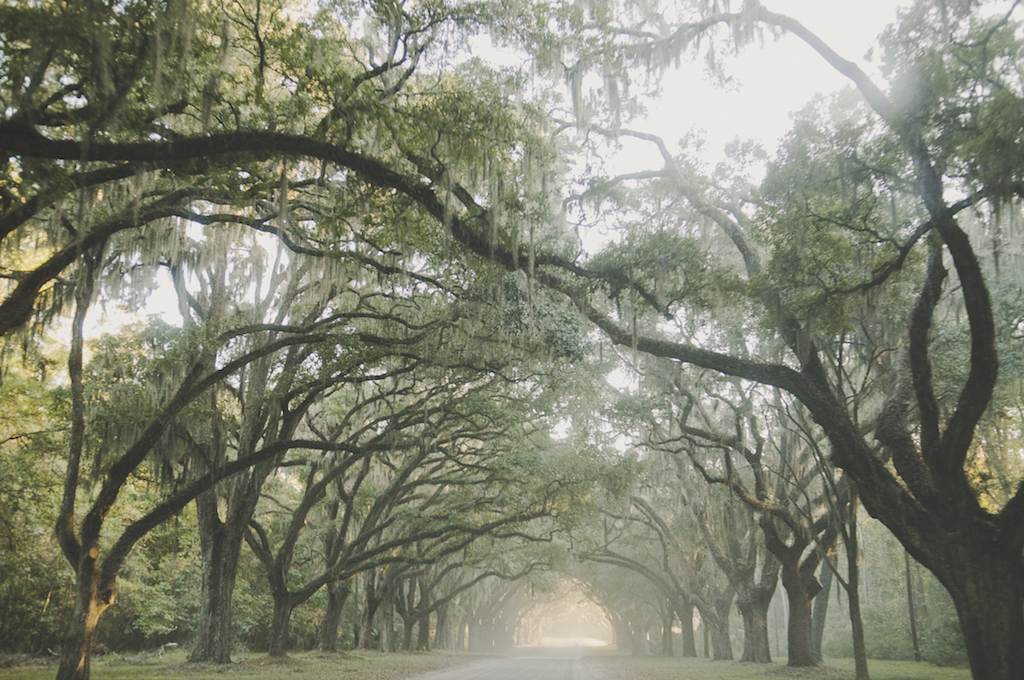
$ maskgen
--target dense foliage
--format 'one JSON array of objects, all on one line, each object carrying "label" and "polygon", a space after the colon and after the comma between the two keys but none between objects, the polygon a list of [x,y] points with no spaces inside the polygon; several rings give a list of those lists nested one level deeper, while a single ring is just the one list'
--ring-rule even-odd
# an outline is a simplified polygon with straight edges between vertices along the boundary
[{"label": "dense foliage", "polygon": [[[656,627],[666,654],[678,620],[685,654],[694,654],[697,621],[720,658],[732,658],[733,603],[742,615],[745,660],[769,662],[768,618],[779,573],[787,603],[789,664],[817,663],[832,577],[846,596],[859,677],[867,677],[866,652],[899,656],[880,632],[902,554],[892,547],[859,555],[862,506],[936,579],[913,572],[921,590],[944,588],[950,599],[925,597],[920,630],[928,642],[960,636],[975,678],[1009,679],[1024,662],[1024,465],[1021,458],[1024,293],[1021,32],[1018,3],[916,0],[879,37],[877,77],[835,52],[799,22],[755,2],[708,1],[560,3],[240,0],[232,2],[12,2],[0,7],[0,564],[0,645],[60,657],[58,678],[88,678],[92,650],[189,643],[195,661],[226,663],[240,644],[282,655],[293,645],[499,649],[520,638],[517,620],[565,573],[578,580],[638,653]],[[786,34],[800,40],[853,86],[804,104],[775,153],[739,142],[710,170],[689,130],[644,131],[643,109],[681,63],[700,59],[719,82],[730,77],[722,53]],[[659,167],[618,171],[615,156],[625,147],[652,149]]]}]

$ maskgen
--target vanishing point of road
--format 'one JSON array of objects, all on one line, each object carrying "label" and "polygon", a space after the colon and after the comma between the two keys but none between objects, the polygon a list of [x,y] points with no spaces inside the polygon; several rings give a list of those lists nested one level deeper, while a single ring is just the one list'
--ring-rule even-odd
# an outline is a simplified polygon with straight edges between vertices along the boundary
[{"label": "vanishing point of road", "polygon": [[417,676],[414,680],[611,680],[615,677],[604,673],[586,658],[578,647],[564,647],[560,648],[523,650],[520,654],[505,658],[484,660],[465,665]]}]

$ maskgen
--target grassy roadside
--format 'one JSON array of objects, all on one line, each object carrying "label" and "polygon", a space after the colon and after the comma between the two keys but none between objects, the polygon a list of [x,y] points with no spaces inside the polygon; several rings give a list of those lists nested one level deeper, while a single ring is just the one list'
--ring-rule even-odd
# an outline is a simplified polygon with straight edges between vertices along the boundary
[{"label": "grassy roadside", "polygon": [[[593,676],[613,680],[855,680],[853,659],[828,659],[822,666],[810,669],[792,669],[784,665],[785,658],[768,665],[733,662],[717,662],[706,659],[652,657],[638,658],[626,656],[603,655],[588,659],[586,663],[594,671]],[[926,663],[872,660],[868,662],[871,680],[970,680],[970,671],[965,668],[945,668]]]},{"label": "grassy roadside", "polygon": [[[91,674],[94,680],[228,680],[232,678],[260,680],[290,680],[297,677],[306,680],[401,680],[432,671],[476,661],[480,656],[465,653],[445,652],[383,654],[374,652],[354,651],[332,654],[313,652],[296,654],[282,660],[271,659],[265,655],[240,656],[235,663],[227,667],[186,663],[183,650],[165,655],[162,659],[152,655],[102,657],[94,660]],[[715,662],[703,659],[652,657],[639,658],[608,652],[599,652],[587,658],[584,663],[593,673],[593,677],[618,680],[854,680],[853,661],[849,659],[829,659],[824,666],[812,669],[790,669],[781,662],[765,665],[730,662]],[[869,666],[872,680],[970,680],[969,670],[961,668],[944,668],[924,663],[881,661],[870,661]],[[52,680],[56,670],[54,665],[12,667],[0,669],[0,680]]]},{"label": "grassy roadside", "polygon": [[[368,651],[351,651],[328,654],[318,652],[298,653],[283,659],[272,659],[265,655],[235,655],[235,663],[228,666],[187,663],[185,651],[177,651],[160,658],[153,654],[99,657],[92,661],[91,676],[94,680],[228,680],[234,678],[249,680],[278,680],[298,678],[306,680],[401,680],[424,673],[474,661],[482,657],[465,653],[443,652],[386,654]],[[56,664],[23,666],[0,669],[0,680],[52,680],[56,672]]]}]

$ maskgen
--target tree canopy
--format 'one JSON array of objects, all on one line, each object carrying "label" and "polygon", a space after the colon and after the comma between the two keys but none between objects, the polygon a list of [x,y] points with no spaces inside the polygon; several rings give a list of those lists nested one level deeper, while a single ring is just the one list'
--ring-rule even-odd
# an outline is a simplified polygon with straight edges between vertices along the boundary
[{"label": "tree canopy", "polygon": [[[413,583],[479,538],[548,541],[596,510],[598,481],[617,504],[628,486],[612,428],[626,432],[645,461],[666,454],[687,485],[702,480],[732,490],[747,511],[705,489],[709,513],[760,512],[756,535],[780,561],[789,600],[809,610],[815,572],[861,502],[949,592],[975,678],[1010,678],[1024,655],[1024,482],[1019,431],[1024,270],[1020,211],[1024,114],[1019,3],[915,0],[878,39],[876,67],[860,66],[768,3],[688,0],[671,3],[331,2],[244,0],[229,4],[71,0],[61,3],[14,2],[0,8],[0,364],[13,425],[4,424],[5,467],[38,492],[32,509],[5,504],[3,516],[50,523],[76,581],[75,606],[61,644],[60,678],[87,677],[96,622],[116,598],[118,577],[136,545],[195,501],[204,562],[203,628],[214,647],[199,655],[229,661],[231,622],[211,619],[218,597],[230,603],[244,539],[262,563],[284,636],[291,611],[324,588],[339,598],[343,582],[367,571],[366,603],[382,601],[411,621],[442,608],[412,594]],[[702,60],[710,77],[729,79],[721,54],[787,33],[850,82],[847,90],[796,103],[792,129],[774,153],[737,141],[722,165],[709,170],[685,129],[656,134],[643,126],[648,96],[683,61]],[[663,551],[663,574],[607,545],[591,554],[643,574],[654,591],[692,605],[701,587],[754,591],[749,578],[667,586],[692,550]],[[646,540],[684,544],[666,515],[673,493],[654,487],[617,516],[646,527]],[[642,392],[629,413],[601,410],[601,377],[614,359]],[[653,149],[658,167],[618,172],[612,159],[624,142]],[[301,545],[318,555],[291,573],[302,527],[314,514],[332,528]],[[725,552],[700,514],[688,519],[688,541]],[[93,332],[101,308],[133,317],[114,336]],[[500,67],[477,55],[481,39],[516,56],[519,66]],[[772,447],[786,484],[766,484],[763,453]],[[504,565],[479,572],[510,578],[525,571]],[[670,620],[686,607],[677,601],[662,612]],[[791,648],[790,663],[814,663]]]}]

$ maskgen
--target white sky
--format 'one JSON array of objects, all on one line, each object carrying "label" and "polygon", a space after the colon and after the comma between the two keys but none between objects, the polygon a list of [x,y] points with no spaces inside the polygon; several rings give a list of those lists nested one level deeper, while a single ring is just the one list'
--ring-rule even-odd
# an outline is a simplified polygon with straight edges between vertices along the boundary
[{"label": "white sky", "polygon": [[[702,73],[702,63],[682,70],[665,80],[666,99],[659,105],[651,105],[647,131],[659,134],[671,145],[691,129],[703,130],[707,141],[705,149],[712,164],[721,157],[724,145],[737,137],[760,140],[770,154],[776,149],[777,141],[789,130],[791,113],[803,107],[816,93],[837,91],[850,83],[800,40],[789,34],[774,41],[769,37],[763,47],[753,43],[740,53],[721,60],[727,74],[734,77],[735,83],[726,89],[712,85]],[[874,69],[863,58],[884,28],[895,20],[897,7],[908,3],[885,0],[763,0],[764,6],[770,10],[793,17],[820,37],[843,57],[857,63],[869,74]],[[645,167],[652,167],[655,157],[650,157]]]}]

